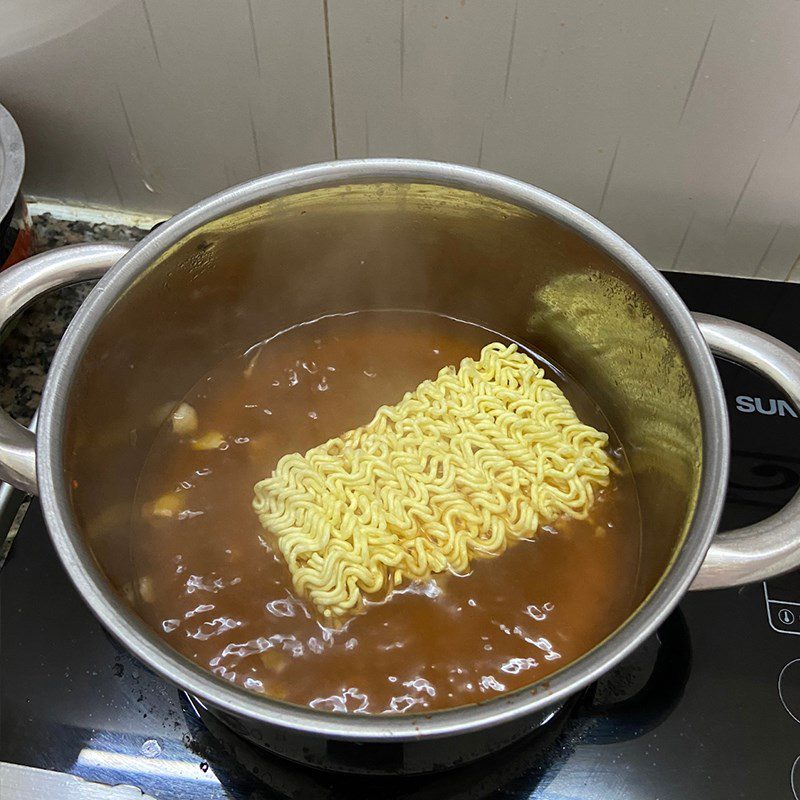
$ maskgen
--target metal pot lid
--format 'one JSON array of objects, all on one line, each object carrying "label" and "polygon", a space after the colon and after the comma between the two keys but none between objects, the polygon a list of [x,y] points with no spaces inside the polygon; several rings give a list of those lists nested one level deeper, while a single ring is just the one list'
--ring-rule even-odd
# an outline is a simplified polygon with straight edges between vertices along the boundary
[{"label": "metal pot lid", "polygon": [[4,219],[15,200],[21,184],[25,161],[24,146],[21,133],[11,114],[0,104],[0,220]]}]

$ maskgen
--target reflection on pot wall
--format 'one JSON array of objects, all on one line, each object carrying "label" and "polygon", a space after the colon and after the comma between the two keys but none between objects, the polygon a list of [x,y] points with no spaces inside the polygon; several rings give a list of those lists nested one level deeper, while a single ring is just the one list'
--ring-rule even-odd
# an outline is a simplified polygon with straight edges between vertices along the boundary
[{"label": "reflection on pot wall", "polygon": [[14,113],[27,140],[27,190],[38,195],[144,211],[172,212],[233,183],[285,167],[334,158],[389,155],[444,159],[508,173],[553,191],[598,216],[640,249],[656,266],[799,280],[800,222],[797,215],[800,186],[800,48],[796,47],[800,4],[786,0],[754,5],[743,0],[678,0],[670,5],[621,0],[607,5],[584,0],[572,4],[466,0],[173,0],[169,4],[150,0],[6,0],[0,42],[0,100]]}]

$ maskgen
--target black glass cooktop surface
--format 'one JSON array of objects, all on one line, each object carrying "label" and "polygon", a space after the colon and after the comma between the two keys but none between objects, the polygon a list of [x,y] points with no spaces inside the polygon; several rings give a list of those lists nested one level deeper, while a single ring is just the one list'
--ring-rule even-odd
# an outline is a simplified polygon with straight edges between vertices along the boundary
[{"label": "black glass cooktop surface", "polygon": [[[496,798],[540,800],[650,798],[661,800],[730,800],[734,798],[800,798],[800,572],[745,588],[689,594],[657,635],[597,685],[576,699],[545,728],[510,748],[459,770],[421,778],[363,779],[307,770],[257,751],[202,715],[185,696],[153,675],[106,635],[70,584],[48,540],[38,503],[32,502],[0,573],[0,761],[65,772],[106,785],[128,784],[159,800],[206,798]],[[732,466],[723,526],[740,526],[768,516],[791,496],[800,483],[800,424],[794,411],[772,386],[744,368],[720,362],[732,427]],[[672,273],[669,278],[693,310],[721,314],[754,325],[800,348],[800,286]]]}]

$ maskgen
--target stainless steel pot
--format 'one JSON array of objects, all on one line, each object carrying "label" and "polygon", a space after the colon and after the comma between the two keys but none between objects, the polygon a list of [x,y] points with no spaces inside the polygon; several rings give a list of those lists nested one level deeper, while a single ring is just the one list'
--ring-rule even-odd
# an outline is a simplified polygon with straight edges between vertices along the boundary
[{"label": "stainless steel pot", "polygon": [[[105,274],[69,328],[52,365],[41,407],[37,436],[0,415],[0,477],[29,492],[39,493],[53,543],[79,592],[109,631],[153,670],[194,696],[243,735],[297,761],[359,771],[424,771],[475,758],[507,743],[548,718],[563,700],[602,675],[652,633],[689,588],[712,588],[763,579],[800,565],[800,498],[774,517],[750,528],[716,536],[725,491],[729,454],[727,414],[712,351],[761,371],[800,404],[800,356],[780,342],[745,326],[713,317],[693,317],[665,280],[631,247],[591,216],[550,194],[510,178],[469,168],[423,161],[367,160],[316,165],[257,179],[203,201],[159,227],[130,251],[111,245],[79,246],[34,257],[0,276],[0,320],[6,320],[37,295],[56,286]],[[341,715],[292,706],[240,690],[183,658],[158,637],[127,603],[129,522],[137,476],[161,417],[212,364],[287,325],[331,312],[388,306],[432,310],[478,321],[546,352],[581,381],[605,411],[627,449],[638,486],[644,531],[636,610],[618,630],[582,658],[530,688],[478,705],[424,715],[385,716]]]},{"label": "stainless steel pot", "polygon": [[24,168],[25,159],[24,146],[21,133],[12,115],[0,104],[0,270],[29,257],[33,251],[33,238],[28,210],[20,189]]}]

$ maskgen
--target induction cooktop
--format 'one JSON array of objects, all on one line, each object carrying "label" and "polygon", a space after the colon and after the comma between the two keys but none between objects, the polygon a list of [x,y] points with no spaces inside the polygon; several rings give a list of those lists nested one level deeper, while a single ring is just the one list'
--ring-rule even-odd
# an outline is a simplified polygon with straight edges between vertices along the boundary
[{"label": "induction cooktop", "polygon": [[[635,798],[674,800],[800,797],[800,571],[770,581],[736,589],[689,593],[656,635],[596,685],[574,699],[547,726],[509,748],[458,770],[424,777],[362,778],[306,769],[266,754],[230,733],[183,694],[154,675],[106,635],[73,588],[50,544],[37,501],[16,514],[22,520],[0,573],[0,761],[78,776],[69,790],[135,798],[144,795],[162,800],[286,798],[493,798],[541,800],[613,800]],[[719,361],[732,428],[732,463],[722,528],[738,527],[765,518],[788,500],[800,485],[800,424],[796,411],[773,386],[745,368]],[[692,310],[727,316],[767,331],[800,349],[800,285],[672,273],[666,275]],[[20,498],[7,491],[3,525],[9,526]]]}]

